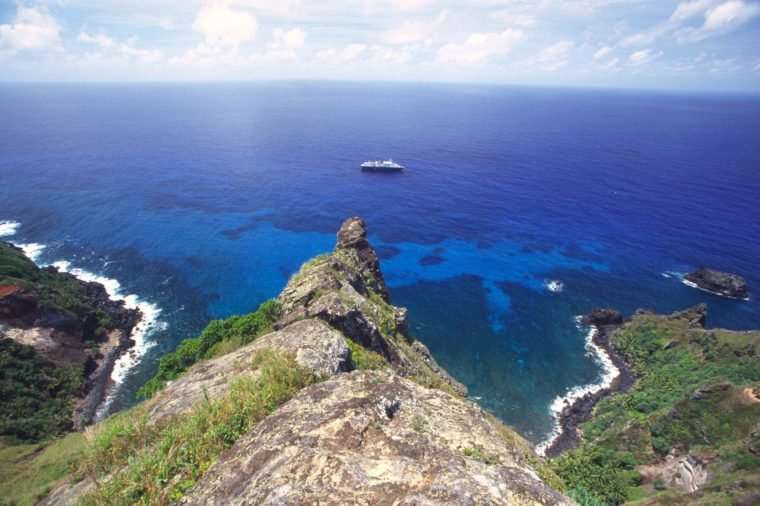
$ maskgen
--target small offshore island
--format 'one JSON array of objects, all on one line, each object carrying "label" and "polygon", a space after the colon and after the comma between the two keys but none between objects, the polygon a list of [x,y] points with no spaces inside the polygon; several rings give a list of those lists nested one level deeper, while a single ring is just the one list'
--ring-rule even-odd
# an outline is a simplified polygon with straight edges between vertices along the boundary
[{"label": "small offshore island", "polygon": [[[360,218],[350,218],[339,229],[335,251],[306,262],[277,297],[250,314],[211,322],[199,337],[187,340],[161,359],[158,373],[140,390],[146,401],[88,427],[87,432],[66,432],[83,424],[51,424],[31,433],[5,431],[0,453],[0,495],[11,504],[452,504],[662,504],[758,504],[760,490],[760,333],[705,328],[706,308],[701,306],[664,316],[640,310],[627,320],[615,310],[594,310],[583,321],[595,331],[592,342],[606,353],[619,372],[609,387],[567,405],[560,417],[561,431],[541,458],[524,438],[467,399],[467,390],[436,363],[425,345],[409,334],[406,309],[393,306],[375,251],[368,242],[366,226]],[[77,328],[89,358],[104,354],[108,335],[127,332],[139,316],[104,301],[95,286],[64,289],[75,282],[51,270],[35,270],[17,249],[4,244],[0,315],[21,330],[5,331],[3,358],[25,372],[40,361],[30,331],[49,321],[28,310],[54,301],[84,317]],[[54,406],[61,417],[81,404],[75,394],[60,398],[51,386],[41,398],[33,390],[21,389],[3,372],[3,391],[15,392],[17,405]],[[23,410],[5,409],[2,427],[23,426]],[[71,293],[87,295],[87,299],[59,297]],[[49,337],[63,331],[50,323]],[[37,299],[45,304],[23,305]],[[39,299],[28,295],[33,287]]]}]

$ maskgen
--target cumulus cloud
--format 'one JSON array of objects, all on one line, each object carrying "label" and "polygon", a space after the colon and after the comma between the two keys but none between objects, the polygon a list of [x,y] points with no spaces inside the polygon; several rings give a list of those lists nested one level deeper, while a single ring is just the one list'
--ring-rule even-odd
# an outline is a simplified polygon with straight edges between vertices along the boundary
[{"label": "cumulus cloud", "polygon": [[[748,2],[741,0],[732,0],[721,2],[714,0],[693,0],[686,2],[679,3],[669,18],[647,30],[627,36],[620,44],[626,47],[637,46],[641,47],[651,45],[664,36],[673,35],[678,42],[697,42],[713,36],[730,32],[760,15],[760,5],[754,2]],[[699,26],[693,26],[694,20],[701,17],[703,23]]]},{"label": "cumulus cloud", "polygon": [[398,26],[387,30],[383,35],[383,40],[387,43],[397,45],[408,44],[423,41],[432,37],[434,33],[446,20],[448,16],[448,11],[444,10],[437,15],[435,19],[427,20],[408,20],[404,21]]},{"label": "cumulus cloud", "polygon": [[100,33],[101,34],[92,35],[86,32],[81,32],[78,37],[77,40],[86,44],[96,45],[102,49],[111,49],[114,45],[114,40],[104,34]]},{"label": "cumulus cloud", "polygon": [[272,49],[281,49],[294,50],[302,48],[305,45],[306,33],[299,28],[295,28],[288,30],[280,28],[273,29],[272,42],[268,45]]},{"label": "cumulus cloud", "polygon": [[522,39],[524,34],[521,30],[510,28],[502,32],[472,33],[463,43],[450,43],[438,48],[436,59],[438,63],[462,65],[473,65],[487,63],[493,58],[506,56],[518,42]]},{"label": "cumulus cloud", "polygon": [[5,49],[12,52],[34,50],[61,50],[61,27],[45,8],[41,7],[35,8],[18,5],[15,18],[12,23],[0,25],[0,50]]},{"label": "cumulus cloud", "polygon": [[242,44],[255,39],[257,30],[257,21],[254,15],[244,10],[236,9],[223,5],[205,5],[200,8],[193,24],[193,29],[202,34],[206,45],[210,47],[220,47],[236,49]]},{"label": "cumulus cloud", "polygon": [[732,0],[716,6],[706,11],[704,15],[704,22],[702,26],[698,28],[686,28],[677,33],[678,39],[683,42],[694,42],[703,40],[712,36],[732,31],[740,26],[757,17],[760,16],[760,5],[737,0]]}]

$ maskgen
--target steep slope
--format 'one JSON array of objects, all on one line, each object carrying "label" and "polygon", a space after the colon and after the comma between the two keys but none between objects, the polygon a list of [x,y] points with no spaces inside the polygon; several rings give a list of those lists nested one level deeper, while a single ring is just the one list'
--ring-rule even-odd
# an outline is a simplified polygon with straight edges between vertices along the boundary
[{"label": "steep slope", "polygon": [[[211,349],[227,352],[199,362],[168,383],[148,401],[95,427],[78,471],[49,495],[44,504],[167,504],[178,501],[193,504],[570,504],[558,490],[563,485],[524,439],[464,398],[465,389],[436,364],[425,347],[407,334],[405,309],[391,306],[377,257],[368,243],[364,222],[354,217],[341,226],[335,251],[305,264],[279,295],[278,318],[271,333],[223,337]],[[232,345],[252,341],[236,349]]]}]

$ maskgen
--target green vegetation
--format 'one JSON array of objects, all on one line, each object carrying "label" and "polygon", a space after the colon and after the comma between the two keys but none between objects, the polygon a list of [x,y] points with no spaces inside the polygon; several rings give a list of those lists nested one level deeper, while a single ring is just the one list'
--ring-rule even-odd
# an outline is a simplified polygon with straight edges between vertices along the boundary
[{"label": "green vegetation", "polygon": [[71,417],[73,400],[79,392],[82,380],[82,372],[80,367],[75,365],[59,366],[45,359],[31,347],[17,343],[10,339],[0,339],[0,429],[0,435],[11,436],[22,441],[35,441],[70,430],[72,425]]},{"label": "green vegetation", "polygon": [[291,276],[289,283],[297,282],[310,270],[320,265],[327,263],[332,257],[332,253],[324,253],[318,255],[303,263],[297,272]]},{"label": "green vegetation", "polygon": [[59,273],[53,270],[40,269],[19,250],[4,242],[0,242],[0,285],[13,285],[21,287],[35,294],[39,304],[42,309],[73,317],[82,324],[83,338],[88,341],[100,339],[105,335],[106,331],[113,328],[113,322],[108,314],[95,308],[94,300],[87,294],[85,289],[80,282],[71,276]]},{"label": "green vegetation", "polygon": [[82,455],[85,445],[84,436],[80,433],[71,433],[66,436],[44,444],[6,444],[0,441],[0,505],[29,506],[35,504],[50,491],[55,484],[72,470]]},{"label": "green vegetation", "polygon": [[358,369],[366,369],[373,370],[382,369],[388,367],[387,361],[379,354],[366,348],[347,337],[345,340],[351,352],[351,358],[355,368]]},{"label": "green vegetation", "polygon": [[234,380],[228,393],[222,398],[198,403],[191,413],[177,417],[159,426],[149,424],[143,405],[118,415],[99,425],[88,447],[79,472],[82,476],[97,477],[100,484],[98,489],[84,497],[82,503],[88,505],[170,504],[181,498],[204,474],[224,450],[229,448],[257,423],[316,379],[310,371],[299,366],[293,357],[264,350],[254,356],[251,367],[259,373],[255,375],[241,375]]},{"label": "green vegetation", "polygon": [[613,344],[640,378],[630,390],[604,399],[596,406],[592,420],[582,425],[583,445],[553,460],[552,465],[557,473],[566,483],[572,497],[582,505],[615,504],[636,500],[652,504],[678,503],[686,494],[658,478],[645,484],[636,466],[658,464],[674,449],[678,454],[713,455],[720,456],[710,467],[711,479],[702,491],[688,497],[687,503],[711,502],[722,497],[728,501],[744,489],[731,485],[736,482],[755,487],[760,486],[760,459],[750,451],[751,445],[746,443],[760,421],[760,402],[751,395],[751,387],[760,383],[760,334],[753,332],[736,332],[690,328],[686,319],[640,314],[613,335]]},{"label": "green vegetation", "polygon": [[225,354],[235,350],[251,342],[258,337],[271,331],[273,323],[280,317],[281,305],[277,300],[272,299],[263,303],[255,312],[242,316],[234,316],[224,320],[212,320],[198,337],[183,340],[174,352],[168,353],[160,359],[158,371],[137,393],[144,398],[150,398],[164,386],[166,382],[177,378],[192,365],[201,360]]}]

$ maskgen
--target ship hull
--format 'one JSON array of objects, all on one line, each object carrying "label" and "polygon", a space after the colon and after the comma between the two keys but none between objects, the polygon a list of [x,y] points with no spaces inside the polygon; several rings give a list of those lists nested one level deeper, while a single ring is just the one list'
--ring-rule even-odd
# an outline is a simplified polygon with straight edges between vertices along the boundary
[{"label": "ship hull", "polygon": [[397,172],[402,172],[404,168],[400,167],[364,167],[364,166],[360,169],[364,172],[390,173]]}]

